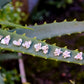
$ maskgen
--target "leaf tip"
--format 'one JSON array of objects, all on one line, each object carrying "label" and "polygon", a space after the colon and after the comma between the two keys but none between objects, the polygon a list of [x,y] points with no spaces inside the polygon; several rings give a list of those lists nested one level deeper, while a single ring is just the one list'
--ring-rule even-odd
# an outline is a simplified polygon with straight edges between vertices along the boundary
[{"label": "leaf tip", "polygon": [[56,43],[54,43],[53,46],[56,46]]},{"label": "leaf tip", "polygon": [[64,21],[65,22],[67,22],[66,18]]},{"label": "leaf tip", "polygon": [[80,62],[79,65],[82,65]]},{"label": "leaf tip", "polygon": [[46,42],[46,40],[43,40],[43,42]]},{"label": "leaf tip", "polygon": [[23,36],[26,36],[26,33],[24,33]]},{"label": "leaf tip", "polygon": [[66,46],[63,48],[67,49],[67,46]]},{"label": "leaf tip", "polygon": [[70,33],[66,34],[70,36],[71,34]]},{"label": "leaf tip", "polygon": [[81,32],[79,32],[77,33],[81,34]]},{"label": "leaf tip", "polygon": [[46,20],[44,23],[45,24],[47,24]]},{"label": "leaf tip", "polygon": [[67,63],[70,63],[70,61],[67,61]]},{"label": "leaf tip", "polygon": [[78,52],[78,49],[75,49],[76,52]]},{"label": "leaf tip", "polygon": [[73,21],[77,21],[75,18]]},{"label": "leaf tip", "polygon": [[16,32],[17,31],[12,32],[15,34]]},{"label": "leaf tip", "polygon": [[35,54],[32,55],[35,56]]},{"label": "leaf tip", "polygon": [[27,27],[27,24],[25,24],[25,27]]},{"label": "leaf tip", "polygon": [[34,39],[38,38],[36,37],[35,35]]},{"label": "leaf tip", "polygon": [[60,35],[57,37],[61,37],[61,35]]},{"label": "leaf tip", "polygon": [[12,50],[13,52],[15,51],[13,50]]},{"label": "leaf tip", "polygon": [[37,23],[35,23],[34,26],[37,26]]},{"label": "leaf tip", "polygon": [[56,20],[54,20],[53,23],[56,23]]},{"label": "leaf tip", "polygon": [[22,52],[23,54],[25,53],[23,52]]}]

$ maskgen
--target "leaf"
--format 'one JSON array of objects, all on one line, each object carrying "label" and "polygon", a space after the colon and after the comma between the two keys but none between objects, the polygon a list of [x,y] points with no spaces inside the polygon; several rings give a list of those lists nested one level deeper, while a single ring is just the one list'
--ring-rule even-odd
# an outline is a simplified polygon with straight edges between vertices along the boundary
[{"label": "leaf", "polygon": [[[60,48],[60,47],[53,45],[48,44],[48,46],[49,46],[49,50],[48,54],[43,54],[43,52],[42,51],[36,52],[34,48],[34,45],[38,43],[42,43],[42,46],[47,44],[48,43],[42,42],[44,41],[37,40],[34,38],[29,38],[23,35],[19,35],[15,33],[11,33],[7,31],[3,30],[0,30],[0,35],[3,35],[5,38],[6,35],[10,35],[11,36],[11,40],[8,46],[6,45],[4,45],[0,43],[0,48],[4,50],[7,50],[15,52],[19,52],[25,54],[29,54],[35,56],[36,56],[47,59],[51,59],[52,61],[52,59],[58,61],[63,61],[73,63],[80,64],[84,65],[84,59],[83,60],[75,60],[74,57],[75,56],[78,54],[78,51],[72,50],[70,50],[66,48],[61,48],[63,52],[66,50],[70,51],[71,53],[71,57],[69,58],[63,58],[62,54],[59,56],[54,56],[53,53],[54,52],[56,48]],[[15,46],[12,44],[13,40],[18,40],[20,38],[24,39],[23,40],[23,42],[31,40],[32,42],[32,44],[30,48],[29,49],[25,49],[25,48],[21,46],[19,47]],[[83,53],[83,58],[84,58],[84,54]]]},{"label": "leaf", "polygon": [[59,22],[48,24],[46,24],[34,26],[29,26],[29,27],[34,29],[34,31],[23,29],[18,29],[12,30],[12,32],[15,31],[18,33],[16,34],[21,34],[25,33],[27,37],[32,37],[30,38],[37,37],[37,39],[43,40],[41,39],[51,38],[57,36],[65,35],[66,34],[70,34],[78,32],[79,33],[84,31],[84,21],[79,22],[77,21],[73,21],[71,22],[61,22],[57,23]]},{"label": "leaf", "polygon": [[1,52],[0,57],[0,61],[5,60],[16,59],[20,58],[17,53],[6,53],[2,54]]},{"label": "leaf", "polygon": [[0,0],[0,9],[9,2],[11,2],[11,0]]},{"label": "leaf", "polygon": [[16,24],[6,21],[1,21],[0,19],[0,24],[3,25],[11,27],[20,28],[33,30],[34,29],[24,26],[23,26]]},{"label": "leaf", "polygon": [[3,78],[0,73],[0,84],[5,84],[3,80]]}]

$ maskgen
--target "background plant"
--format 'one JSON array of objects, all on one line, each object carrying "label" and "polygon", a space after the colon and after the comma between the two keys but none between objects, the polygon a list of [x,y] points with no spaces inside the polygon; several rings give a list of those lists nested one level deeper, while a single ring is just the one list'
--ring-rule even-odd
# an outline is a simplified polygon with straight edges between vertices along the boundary
[{"label": "background plant", "polygon": [[[21,37],[25,39],[23,40],[32,39],[30,40],[35,41],[39,42],[38,39],[42,40],[43,39],[49,38],[47,41],[48,42],[50,41],[50,45],[51,43],[52,45],[56,38],[57,37],[55,37],[51,40],[50,40],[49,39],[54,36],[59,36],[61,35],[68,34],[68,35],[64,37],[67,38],[65,37],[69,38],[69,41],[72,37],[73,36],[67,36],[71,34],[69,33],[82,32],[83,30],[83,24],[82,26],[83,22],[79,22],[81,23],[75,21],[71,22],[64,22],[60,23],[61,26],[59,28],[59,29],[58,28],[56,28],[60,25],[59,24],[54,21],[54,23],[52,24],[48,24],[44,23],[47,25],[42,25],[38,26],[40,25],[34,26],[32,26],[30,27],[35,29],[36,28],[40,28],[40,30],[42,29],[44,29],[42,32],[41,30],[39,36],[38,34],[36,34],[39,29],[38,29],[34,31],[28,30],[28,31],[24,29],[25,30],[21,29],[16,29],[16,33],[14,32],[13,34],[9,32],[5,31],[2,32],[4,32],[5,32],[4,34],[2,33],[1,34],[5,35],[10,34],[11,36],[15,35],[13,36],[17,36],[12,38],[14,38],[18,39],[19,35],[15,34],[17,33],[22,35],[19,37]],[[37,71],[38,74],[42,72],[40,71],[44,70],[45,72],[47,71],[48,73],[49,68],[45,68],[47,67],[45,66],[50,67],[50,65],[51,64],[52,67],[52,63],[53,64],[54,63],[54,64],[56,63],[57,63],[57,62],[50,63],[48,66],[48,63],[44,60],[42,61],[43,60],[39,58],[39,60],[37,57],[37,61],[40,60],[39,64],[41,62],[41,60],[43,64],[43,62],[45,63],[41,66],[44,66],[45,69],[42,69],[40,68],[40,64],[39,66],[36,71]],[[3,47],[4,46],[0,46],[2,48],[0,49],[7,50],[14,49],[13,51],[19,52],[18,50],[13,47],[12,48],[8,47],[5,46]],[[38,81],[39,80],[38,78],[39,74],[36,78],[34,72],[31,71],[32,68],[30,68],[31,74],[32,72],[32,76],[35,80],[35,77]],[[30,54],[30,51],[26,52],[23,48],[22,50],[19,51],[26,54]],[[61,61],[64,61],[69,62],[67,61],[72,62],[70,61],[74,62],[71,60],[67,60],[62,58]],[[72,31],[74,29],[72,29],[74,26],[74,24],[79,24],[76,26],[76,30]],[[49,78],[45,81],[50,82],[51,82],[50,79],[53,79],[53,81],[56,81],[52,78]],[[61,47],[63,47],[67,44],[65,43],[66,42],[62,43]],[[68,76],[68,72],[64,70],[66,72],[61,75],[63,76],[67,74]],[[41,57],[44,56],[44,58],[48,58],[48,55],[47,57],[41,54],[39,54]],[[82,63],[79,61],[73,61],[76,63],[82,64],[83,62]],[[64,32],[60,32],[59,33],[57,31],[57,29],[58,29],[58,31],[59,31],[60,28],[60,30],[61,31],[61,30]],[[26,36],[22,36],[23,32],[24,33],[26,33]],[[32,55],[35,56],[36,56],[36,53],[33,52]],[[78,33],[73,35],[75,36],[74,37],[77,37]],[[69,72],[69,70],[72,71],[72,76],[73,74],[73,73],[72,69],[68,69]],[[64,24],[66,27],[63,28],[62,24]],[[29,38],[25,37],[27,36],[29,37],[31,37],[34,39]],[[36,36],[37,36],[37,39],[34,38],[32,37]],[[56,65],[54,66],[51,68],[56,68]],[[46,44],[45,42],[41,41],[42,43]],[[79,51],[72,51],[77,53]],[[80,77],[77,79],[82,81],[80,78]],[[53,31],[51,32],[48,31],[51,31],[51,27]],[[66,29],[67,27],[68,31],[67,33]],[[57,45],[60,45],[58,41]],[[60,65],[59,63],[57,66],[59,67]],[[65,48],[62,49],[66,50],[66,46]],[[72,66],[68,68],[71,68],[75,65]],[[79,72],[76,73],[80,74],[80,70]],[[59,60],[59,57],[56,59]],[[77,67],[81,67],[82,66],[77,66]],[[62,37],[58,37],[58,39],[60,38]],[[55,43],[53,46],[55,47]],[[77,69],[75,68],[77,70],[79,69],[77,68]],[[57,76],[57,74],[54,75]],[[33,84],[35,82],[34,80]],[[81,28],[80,30],[78,29]],[[32,64],[31,61],[30,63]],[[35,65],[37,64],[36,62]],[[36,68],[35,66],[34,69]],[[52,72],[53,73],[56,71]],[[54,24],[54,28],[53,26]],[[63,29],[61,29],[62,27]],[[1,30],[1,32],[3,31]],[[13,31],[15,31],[14,29]],[[47,30],[48,32],[46,32]],[[44,33],[44,34],[43,34],[43,31]],[[45,33],[46,34],[47,34],[46,36]],[[43,35],[45,35],[44,37]],[[11,45],[10,43],[9,45]],[[50,62],[50,60],[48,61]],[[63,62],[62,64],[64,64]],[[7,47],[5,48],[4,47],[5,47]],[[71,50],[71,47],[70,48]],[[45,30],[45,32],[44,31]]]}]

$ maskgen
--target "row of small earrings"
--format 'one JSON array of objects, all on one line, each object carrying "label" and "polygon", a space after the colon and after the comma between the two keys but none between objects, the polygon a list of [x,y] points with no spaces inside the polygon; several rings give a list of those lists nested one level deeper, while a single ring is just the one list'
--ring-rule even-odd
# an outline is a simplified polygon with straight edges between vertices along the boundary
[{"label": "row of small earrings", "polygon": [[[26,48],[26,49],[30,48],[30,47],[32,43],[31,39],[30,41],[24,41],[26,42],[22,43],[22,41],[21,37],[18,41],[14,40],[13,43],[13,45],[18,46],[20,46],[22,44],[22,46]],[[38,51],[43,50],[43,53],[46,54],[48,53],[49,46],[48,45],[42,46],[42,44],[40,43],[38,43],[34,45],[35,51],[38,52]],[[71,57],[70,54],[72,52],[70,52],[66,50],[64,52],[60,50],[62,49],[60,48],[56,48],[54,52],[54,56],[60,56],[58,55],[63,54],[63,56],[64,58]],[[2,35],[0,35],[1,44],[5,44],[8,45],[10,40],[10,35],[7,35],[4,39]],[[81,52],[77,54],[74,58],[78,60],[83,60],[83,56],[81,55],[84,53]],[[3,38],[3,39],[2,40],[2,38]]]}]

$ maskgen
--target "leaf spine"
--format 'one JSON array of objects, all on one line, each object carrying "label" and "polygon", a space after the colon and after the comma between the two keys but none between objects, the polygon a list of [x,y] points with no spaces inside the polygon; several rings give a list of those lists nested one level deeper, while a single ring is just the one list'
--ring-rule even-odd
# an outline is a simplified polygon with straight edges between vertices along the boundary
[{"label": "leaf spine", "polygon": [[35,23],[34,26],[37,26],[37,23]]},{"label": "leaf spine", "polygon": [[66,46],[63,48],[67,49],[67,46]]},{"label": "leaf spine", "polygon": [[78,49],[75,49],[76,52],[78,52]]},{"label": "leaf spine", "polygon": [[16,34],[16,31],[15,31],[12,33]]},{"label": "leaf spine", "polygon": [[55,19],[53,23],[56,23],[56,21]]},{"label": "leaf spine", "polygon": [[75,18],[73,21],[77,21]]},{"label": "leaf spine", "polygon": [[21,36],[26,36],[26,33],[25,33]]},{"label": "leaf spine", "polygon": [[45,24],[47,24],[46,20],[44,23]]},{"label": "leaf spine", "polygon": [[66,18],[64,21],[65,22],[67,22]]},{"label": "leaf spine", "polygon": [[38,38],[36,37],[35,35],[34,39]]},{"label": "leaf spine", "polygon": [[43,42],[46,42],[46,40],[43,40]]},{"label": "leaf spine", "polygon": [[56,43],[54,43],[53,46],[56,46]]}]

